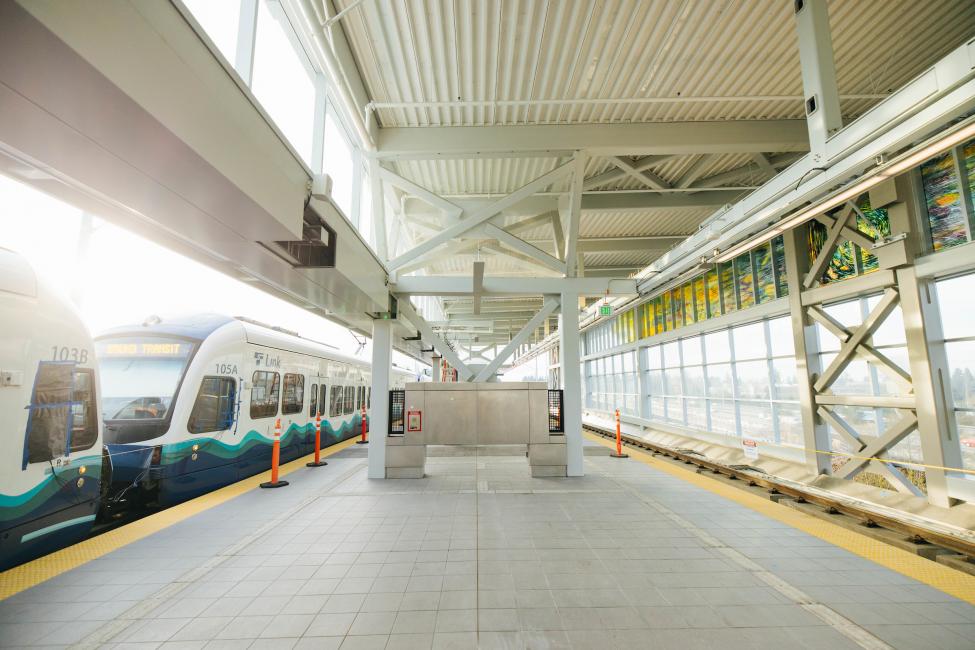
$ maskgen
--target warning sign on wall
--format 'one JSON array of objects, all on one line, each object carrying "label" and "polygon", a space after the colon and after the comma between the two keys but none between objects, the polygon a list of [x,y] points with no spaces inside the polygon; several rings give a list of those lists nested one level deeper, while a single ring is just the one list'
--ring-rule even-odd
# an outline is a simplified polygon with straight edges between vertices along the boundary
[{"label": "warning sign on wall", "polygon": [[407,414],[407,431],[414,432],[418,432],[422,430],[422,413],[418,410],[410,410]]},{"label": "warning sign on wall", "polygon": [[759,459],[758,445],[758,441],[753,439],[743,438],[742,441],[742,448],[745,456],[750,459]]}]

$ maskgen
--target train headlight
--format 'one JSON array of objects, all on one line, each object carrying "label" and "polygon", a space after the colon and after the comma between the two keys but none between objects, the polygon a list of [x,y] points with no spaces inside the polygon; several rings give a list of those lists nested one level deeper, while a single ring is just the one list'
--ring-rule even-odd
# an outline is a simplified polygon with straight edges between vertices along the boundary
[{"label": "train headlight", "polygon": [[198,444],[194,444],[192,447],[192,451],[196,453],[199,449],[199,445]]},{"label": "train headlight", "polygon": [[79,489],[83,487],[85,480],[83,477],[79,477],[76,484]]},{"label": "train headlight", "polygon": [[78,470],[79,474],[83,475],[85,474],[87,470],[86,466],[80,466]]}]

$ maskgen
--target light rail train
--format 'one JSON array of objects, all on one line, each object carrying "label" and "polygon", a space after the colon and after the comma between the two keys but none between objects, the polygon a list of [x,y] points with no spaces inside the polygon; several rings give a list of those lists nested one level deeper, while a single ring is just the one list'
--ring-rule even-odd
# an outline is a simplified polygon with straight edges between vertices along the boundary
[{"label": "light rail train", "polygon": [[[369,364],[292,333],[241,318],[209,314],[164,321],[154,317],[142,324],[116,328],[93,340],[71,305],[37,278],[27,262],[18,254],[0,247],[0,412],[4,428],[0,437],[0,571],[85,539],[98,519],[107,519],[130,507],[167,507],[269,469],[276,424],[280,419],[280,456],[282,464],[314,451],[316,421],[320,416],[322,448],[361,434],[363,409],[371,404]],[[390,383],[395,388],[418,377],[394,366]]]}]

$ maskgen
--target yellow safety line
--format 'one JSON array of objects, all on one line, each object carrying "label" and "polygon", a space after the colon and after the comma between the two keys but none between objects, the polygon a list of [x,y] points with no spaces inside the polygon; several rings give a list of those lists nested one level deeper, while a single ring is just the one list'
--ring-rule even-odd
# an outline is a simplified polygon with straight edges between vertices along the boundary
[{"label": "yellow safety line", "polygon": [[[718,481],[713,478],[679,466],[657,460],[651,455],[629,446],[626,451],[633,459],[765,515],[906,576],[912,578],[969,603],[975,605],[975,576],[971,576],[859,533],[801,512]],[[586,437],[606,447],[615,449],[615,441],[610,441],[586,431]]]},{"label": "yellow safety line", "polygon": [[[0,573],[0,601],[104,555],[162,530],[195,515],[215,507],[257,487],[261,483],[271,480],[269,470],[164,510],[32,561]],[[306,462],[314,458],[314,453],[279,466],[279,475],[283,476],[304,467]],[[321,457],[330,456],[353,445],[360,437],[356,436],[321,450]]]}]

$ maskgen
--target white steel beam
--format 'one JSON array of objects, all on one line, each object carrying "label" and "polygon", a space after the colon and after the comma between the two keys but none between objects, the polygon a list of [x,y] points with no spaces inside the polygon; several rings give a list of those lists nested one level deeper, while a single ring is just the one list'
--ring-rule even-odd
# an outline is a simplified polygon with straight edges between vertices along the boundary
[{"label": "white steel beam", "polygon": [[389,396],[392,359],[392,331],[396,321],[390,320],[373,320],[372,341],[371,399],[368,421],[370,425],[370,441],[368,452],[368,477],[372,479],[385,479],[387,433],[389,429]]},{"label": "white steel beam", "polygon": [[258,0],[240,0],[239,17],[235,56],[234,67],[243,82],[248,86],[252,84],[253,70],[253,63],[256,40],[256,31],[258,11]]},{"label": "white steel beam", "polygon": [[699,178],[705,167],[712,158],[710,155],[705,154],[698,157],[688,170],[686,171],[676,183],[676,188],[680,189],[687,188]]},{"label": "white steel beam", "polygon": [[385,168],[380,165],[379,170],[383,180],[419,198],[434,207],[441,209],[451,218],[458,218],[464,210],[460,207],[425,188]]},{"label": "white steel beam", "polygon": [[544,303],[541,309],[511,340],[496,356],[493,360],[480,370],[475,377],[473,381],[482,382],[487,381],[514,352],[522,343],[526,342],[531,334],[542,324],[544,320],[558,308],[559,300],[550,297]]},{"label": "white steel beam", "polygon": [[566,163],[532,181],[511,194],[480,209],[473,212],[460,222],[444,229],[441,233],[423,242],[414,248],[391,261],[388,266],[390,270],[395,270],[443,244],[467,232],[483,223],[509,207],[514,205],[557,180],[571,171],[571,163]]},{"label": "white steel beam", "polygon": [[458,370],[459,380],[466,381],[474,374],[463,362],[451,346],[432,329],[425,319],[418,315],[411,305],[407,296],[398,295],[398,310],[419,332],[425,342],[433,346],[452,367]]},{"label": "white steel beam", "polygon": [[622,170],[625,174],[630,176],[639,182],[652,188],[659,190],[670,189],[670,184],[663,179],[649,171],[639,171],[629,162],[617,156],[610,156],[609,159],[616,167]]},{"label": "white steel beam", "polygon": [[557,210],[556,212],[550,213],[553,233],[554,249],[556,255],[561,256],[565,250],[566,245],[565,236],[561,219],[561,218]]},{"label": "white steel beam", "polygon": [[582,394],[580,359],[579,311],[576,305],[580,294],[571,291],[561,293],[561,302],[564,307],[561,312],[559,327],[561,376],[563,391],[562,415],[567,455],[567,476],[583,476],[584,466],[582,431]]},{"label": "white steel beam", "polygon": [[525,241],[492,224],[487,224],[484,228],[484,233],[497,239],[503,244],[525,255],[543,265],[562,274],[566,273],[566,264],[531,244]]},{"label": "white steel beam", "polygon": [[[622,169],[618,167],[600,174],[587,178],[584,184],[584,190],[589,190],[604,184],[618,179],[628,174]],[[643,157],[633,162],[632,168],[637,171],[643,171],[655,165],[669,160],[678,156],[675,155],[665,155],[661,156],[653,155]]]},{"label": "white steel beam", "polygon": [[[610,252],[656,250],[666,250],[672,247],[675,243],[686,239],[687,235],[663,235],[659,236],[623,237],[597,237],[579,238],[577,242],[577,251],[582,252]],[[542,244],[549,240],[531,239],[526,241],[535,245]]]},{"label": "white steel beam", "polygon": [[480,306],[483,287],[483,282],[485,262],[481,261],[475,261],[473,265],[473,282],[472,305],[472,314],[480,314]]},{"label": "white steel beam", "polygon": [[803,120],[744,120],[739,121],[589,124],[410,128],[406,127],[392,127],[381,129],[378,136],[378,156],[387,159],[417,159],[446,158],[476,154],[483,157],[531,152],[537,155],[566,156],[583,149],[596,156],[763,152],[808,151],[808,139]]},{"label": "white steel beam", "polygon": [[[484,295],[515,296],[533,296],[573,291],[577,294],[587,296],[603,296],[607,294],[618,296],[636,295],[636,283],[635,279],[611,278],[552,278],[530,277],[485,277],[484,282]],[[396,283],[390,287],[391,291],[399,295],[470,296],[473,291],[473,282],[471,277],[459,276],[409,276],[398,278]]]},{"label": "white steel beam", "polygon": [[796,20],[809,141],[814,163],[824,163],[826,159],[826,140],[843,126],[838,95],[827,4],[827,0],[804,0],[796,3]]},{"label": "white steel beam", "polygon": [[688,193],[667,193],[663,194],[649,193],[587,193],[582,196],[581,209],[586,212],[636,210],[671,208],[694,208],[717,207],[739,200],[749,190],[719,190],[715,191]]},{"label": "white steel beam", "polygon": [[[565,266],[564,274],[568,277],[576,276],[577,258],[577,247],[580,225],[582,202],[582,194],[584,185],[587,154],[582,151],[576,151],[571,162],[573,173],[570,191],[565,200],[565,213],[564,218],[566,225],[564,254]],[[562,199],[560,199],[560,217],[562,212]]]},{"label": "white steel beam", "polygon": [[[719,187],[739,180],[754,175],[756,169],[753,165],[750,164],[734,169],[709,176],[692,183],[687,189],[699,189]],[[790,165],[802,157],[802,154],[794,153],[788,153],[768,158],[769,163],[776,172],[781,168]]]},{"label": "white steel beam", "polygon": [[369,171],[371,196],[372,226],[376,244],[376,252],[381,261],[386,262],[389,258],[385,212],[384,193],[379,161],[372,156],[369,160]]}]

